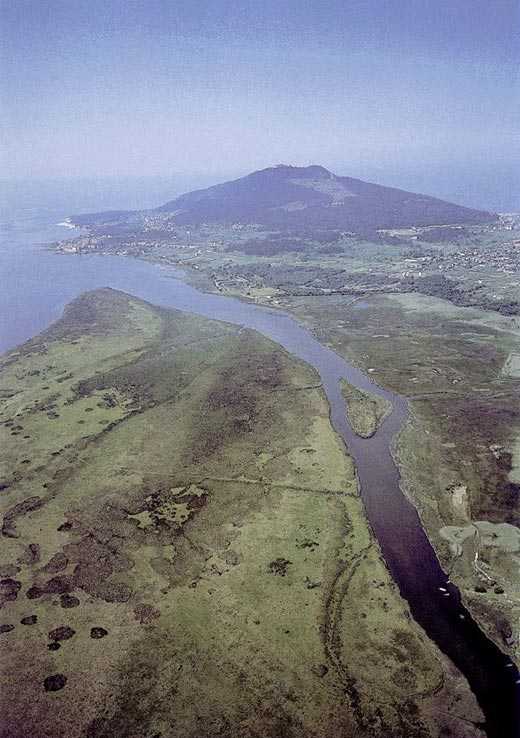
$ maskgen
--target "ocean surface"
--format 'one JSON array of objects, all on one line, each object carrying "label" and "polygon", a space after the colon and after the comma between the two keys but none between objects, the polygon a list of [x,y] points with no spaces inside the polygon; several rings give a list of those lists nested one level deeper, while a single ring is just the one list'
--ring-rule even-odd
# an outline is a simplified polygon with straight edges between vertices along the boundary
[{"label": "ocean surface", "polygon": [[155,178],[129,178],[17,180],[0,181],[0,276],[2,287],[0,291],[0,353],[34,335],[59,315],[64,305],[83,290],[108,285],[108,279],[117,281],[119,275],[127,285],[132,283],[132,266],[118,267],[119,259],[100,262],[100,257],[82,257],[81,268],[74,257],[60,257],[42,246],[80,233],[57,224],[72,214],[110,209],[142,209],[156,206],[190,188],[207,186],[213,182],[201,177],[159,177]]}]

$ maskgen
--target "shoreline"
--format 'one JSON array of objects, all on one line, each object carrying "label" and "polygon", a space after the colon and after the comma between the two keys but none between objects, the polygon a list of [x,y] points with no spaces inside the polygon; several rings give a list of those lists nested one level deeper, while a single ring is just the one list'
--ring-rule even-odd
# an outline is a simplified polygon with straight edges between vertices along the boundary
[{"label": "shoreline", "polygon": [[[380,385],[357,357],[351,355],[347,357],[340,354],[331,343],[323,343],[319,327],[310,320],[306,320],[287,304],[291,297],[274,302],[258,296],[249,296],[242,293],[219,289],[214,280],[201,270],[195,269],[187,262],[178,261],[174,263],[149,255],[140,255],[124,254],[118,258],[131,258],[153,264],[166,271],[170,269],[177,271],[171,278],[179,278],[179,271],[182,275],[182,281],[205,294],[236,300],[245,305],[255,306],[261,309],[266,309],[291,318],[301,327],[309,332],[319,344],[333,351],[341,359],[363,374],[372,386],[398,398],[408,405],[411,398],[399,394]],[[402,494],[413,506],[417,512],[423,530],[439,561],[443,556],[442,549],[437,538],[429,533],[428,527],[424,524],[420,506],[415,495],[406,489],[406,482],[403,478]],[[390,450],[401,479],[402,479],[402,461],[399,454],[400,437],[412,420],[410,410],[408,417],[393,442]],[[504,650],[514,661],[517,657],[510,645],[499,640],[497,633],[492,633],[485,623],[482,623],[482,629],[495,644],[499,650]],[[471,603],[467,603],[468,609],[480,624],[480,617]],[[108,252],[94,252],[100,255],[112,255]],[[463,580],[459,580],[461,589],[465,589]],[[354,298],[353,303],[364,297],[360,296]]]},{"label": "shoreline", "polygon": [[[283,305],[270,305],[263,302],[239,295],[230,295],[211,289],[211,281],[204,275],[194,274],[193,270],[185,268],[190,265],[182,264],[176,265],[170,264],[165,264],[162,260],[148,257],[137,256],[138,260],[146,261],[165,268],[166,269],[170,268],[173,270],[182,271],[181,281],[190,286],[195,285],[197,290],[202,290],[202,294],[225,297],[233,299],[245,305],[253,305],[262,310],[266,309],[287,317],[292,320],[304,330],[309,331],[310,335],[319,343],[323,350],[327,350],[327,346],[321,342],[316,333],[316,329],[314,329],[306,323],[302,323],[300,317],[292,313],[289,308]],[[414,510],[418,517],[421,530],[427,539],[432,549],[436,553],[433,543],[429,538],[427,532],[420,519],[417,509],[406,493],[401,488],[400,493],[405,499],[413,505]],[[366,381],[374,388],[378,388],[382,393],[386,394],[387,392],[375,382],[373,376],[365,374]],[[344,359],[341,355],[334,351],[337,357],[359,371],[357,364],[350,359]],[[388,569],[390,568],[385,556],[382,556]],[[171,274],[173,279],[179,279],[179,275]],[[347,450],[350,454],[350,446],[347,446]],[[398,442],[394,438],[393,444]],[[387,393],[395,396],[395,393]],[[267,336],[274,340],[278,339]],[[486,632],[481,630],[482,635]],[[332,350],[329,345],[328,350]],[[367,517],[369,517],[368,510],[367,511]],[[393,449],[389,449],[391,453]],[[375,537],[379,540],[378,536]]]}]

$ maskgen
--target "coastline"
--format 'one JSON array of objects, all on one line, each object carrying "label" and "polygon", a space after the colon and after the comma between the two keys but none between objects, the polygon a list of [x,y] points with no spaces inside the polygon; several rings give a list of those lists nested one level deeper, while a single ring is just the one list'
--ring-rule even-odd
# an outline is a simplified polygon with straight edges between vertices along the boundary
[{"label": "coastline", "polygon": [[[316,340],[326,347],[331,348],[359,371],[363,372],[372,385],[392,393],[397,394],[381,385],[373,375],[367,374],[367,366],[361,357],[350,351],[346,355],[340,352],[336,344],[325,339],[323,328],[308,315],[302,316],[301,311],[290,304],[290,298],[273,301],[260,296],[249,296],[237,291],[221,289],[205,271],[194,267],[184,260],[170,261],[149,255],[123,255],[127,258],[138,259],[155,265],[166,270],[172,268],[181,273],[183,281],[195,288],[207,294],[231,298],[248,305],[254,305],[274,311],[282,315],[289,315],[313,335]],[[406,430],[412,423],[411,413],[392,443],[391,452],[400,475],[402,493],[416,509],[423,530],[438,558],[445,565],[449,565],[445,554],[446,544],[431,528],[424,516],[424,501],[419,498],[414,490],[414,484],[404,473],[402,437]],[[508,654],[517,663],[520,655],[520,637],[508,643],[483,615],[473,599],[463,593],[469,583],[455,573],[455,581],[459,587],[463,601],[472,615],[499,649]],[[407,397],[401,396],[403,401],[408,402]],[[177,273],[173,278],[179,278]]]},{"label": "coastline", "polygon": [[[255,331],[205,319],[183,310],[163,310],[110,288],[79,297],[50,328],[4,358],[6,386],[23,373],[22,410],[6,405],[6,436],[13,453],[17,453],[20,424],[28,438],[22,455],[41,469],[35,476],[24,466],[27,482],[39,492],[43,474],[47,490],[34,510],[18,505],[29,494],[22,474],[7,493],[12,504],[2,548],[10,551],[29,542],[41,546],[42,561],[61,562],[64,556],[79,564],[47,582],[47,567],[19,565],[11,572],[35,601],[30,605],[45,629],[55,626],[56,612],[67,624],[63,637],[79,640],[90,625],[102,623],[109,662],[100,670],[93,694],[112,709],[111,695],[103,692],[106,679],[122,693],[134,680],[142,699],[162,686],[155,670],[177,669],[178,649],[201,653],[201,668],[210,663],[219,685],[223,674],[229,684],[229,652],[236,662],[242,651],[235,634],[264,655],[250,666],[260,685],[274,677],[274,710],[281,709],[277,692],[281,677],[291,688],[290,710],[308,725],[318,702],[311,735],[322,735],[324,695],[344,715],[345,725],[359,725],[357,735],[370,735],[364,723],[377,713],[389,733],[402,727],[403,734],[413,734],[418,719],[436,737],[445,728],[458,737],[481,738],[482,717],[467,683],[415,622],[388,571],[356,486],[355,470],[341,436],[331,423],[331,406],[309,363]],[[31,660],[24,657],[23,627],[3,636],[19,647],[12,651],[11,673],[27,672],[27,689],[35,689],[34,708],[44,704],[40,681],[57,658],[66,697],[68,677],[79,701],[72,722],[94,719],[98,702],[91,707],[91,680],[78,681],[74,648],[67,644],[57,657],[48,655],[34,621]],[[175,510],[184,515],[186,488],[205,504],[189,506],[189,542],[176,538],[177,555],[194,562],[185,569],[149,551],[158,546],[169,550],[168,525],[178,525]],[[140,577],[147,565],[146,599],[155,604],[137,612],[154,615],[143,631],[132,615],[131,590],[141,602]],[[16,726],[25,697],[12,678],[6,696],[6,719]],[[120,660],[118,632],[140,655],[137,665]],[[116,705],[111,734],[121,734],[130,714]],[[134,468],[127,454],[129,445],[149,444]],[[56,608],[55,585],[66,582],[62,608],[81,600],[73,610]],[[58,726],[64,716],[58,699],[44,715]],[[187,449],[162,441],[177,426]],[[25,617],[27,605],[22,592],[8,608]],[[253,406],[257,418],[243,440],[242,422]],[[270,658],[272,642],[277,676],[264,675],[264,660]],[[235,379],[234,403],[215,401],[220,395],[226,401],[230,371]],[[202,638],[191,610],[209,614]],[[142,663],[153,665],[153,680],[141,687]],[[111,490],[110,505],[97,480],[100,467],[105,469],[104,485]],[[191,690],[187,656],[180,659],[185,687]],[[178,500],[173,509],[168,492],[174,478]],[[287,427],[273,434],[273,412]],[[217,549],[209,560],[196,554],[211,545]],[[222,656],[213,643],[223,640],[230,645]],[[208,359],[215,362],[216,375],[208,378]],[[222,408],[231,415],[222,434]],[[81,643],[95,655],[96,640]],[[171,693],[158,710],[171,710]],[[101,530],[94,543],[83,532]],[[171,571],[173,591],[165,586],[165,576]],[[222,520],[233,545],[221,536]],[[114,578],[105,560],[118,564]],[[118,336],[119,353],[114,353],[112,336]],[[116,553],[109,545],[115,535],[119,542]],[[150,484],[159,498],[151,505]],[[38,397],[40,413],[33,410],[33,398]],[[302,710],[297,705],[299,693],[305,696]],[[36,720],[30,709],[22,720]],[[214,634],[206,650],[207,630]],[[171,395],[172,375],[178,391]],[[82,675],[90,673],[80,659]],[[159,373],[148,371],[158,361]],[[404,682],[389,677],[396,671]],[[82,459],[75,470],[78,448]]]},{"label": "coastline", "polygon": [[[297,312],[293,312],[285,305],[274,305],[238,295],[227,295],[230,297],[237,298],[246,305],[256,304],[262,308],[274,309],[276,313],[289,315],[298,322],[302,324],[308,330],[325,346],[331,347],[330,341],[323,341],[323,335],[320,335],[319,329],[316,325],[312,325],[310,320],[302,320],[301,316]],[[185,263],[179,266],[183,274],[182,280],[187,284],[193,284],[200,289],[203,289],[206,294],[213,295],[222,295],[221,291],[215,290],[214,286],[205,274],[189,269],[185,269],[188,265]],[[164,260],[151,257],[137,257],[140,259],[166,268],[171,267],[179,269],[176,265],[168,264],[164,264]],[[379,387],[374,376],[367,375],[367,379],[373,387]],[[353,365],[360,364],[349,354],[348,359]],[[429,537],[426,529],[421,521],[422,531]],[[401,489],[401,493],[406,496],[405,491]],[[366,372],[366,367],[362,367]],[[176,274],[171,276],[175,278]],[[434,542],[430,542],[432,546]]]}]

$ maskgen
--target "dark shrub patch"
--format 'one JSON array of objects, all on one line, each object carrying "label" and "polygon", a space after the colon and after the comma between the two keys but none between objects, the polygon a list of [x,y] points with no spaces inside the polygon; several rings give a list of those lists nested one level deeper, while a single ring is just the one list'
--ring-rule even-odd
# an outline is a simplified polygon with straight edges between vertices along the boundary
[{"label": "dark shrub patch", "polygon": [[44,681],[44,685],[45,691],[60,691],[65,685],[68,679],[62,674],[56,674],[47,677]]}]

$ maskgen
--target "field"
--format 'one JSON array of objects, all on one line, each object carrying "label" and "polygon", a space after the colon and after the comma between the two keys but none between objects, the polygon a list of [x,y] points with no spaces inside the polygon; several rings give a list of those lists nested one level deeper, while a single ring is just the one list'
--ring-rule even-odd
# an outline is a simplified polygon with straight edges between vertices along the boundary
[{"label": "field", "polygon": [[320,228],[300,227],[276,231],[250,223],[199,225],[190,229],[177,225],[173,216],[158,221],[152,230],[148,225],[134,226],[132,232],[110,225],[92,225],[87,235],[58,245],[58,250],[115,253],[140,257],[167,265],[180,265],[188,268],[192,278],[207,289],[260,302],[277,304],[292,296],[350,295],[355,298],[368,294],[402,294],[413,293],[444,299],[455,305],[495,311],[503,315],[520,315],[520,217],[512,213],[490,223],[470,226],[440,226],[373,231],[355,234],[324,226]]},{"label": "field", "polygon": [[388,574],[363,512],[351,461],[329,423],[327,404],[314,371],[255,333],[175,311],[161,310],[112,290],[101,290],[78,298],[53,327],[2,359],[0,370],[1,411],[0,678],[1,735],[5,738],[99,738],[322,737],[334,735],[389,738],[480,735],[481,715],[465,683],[411,619]]}]

